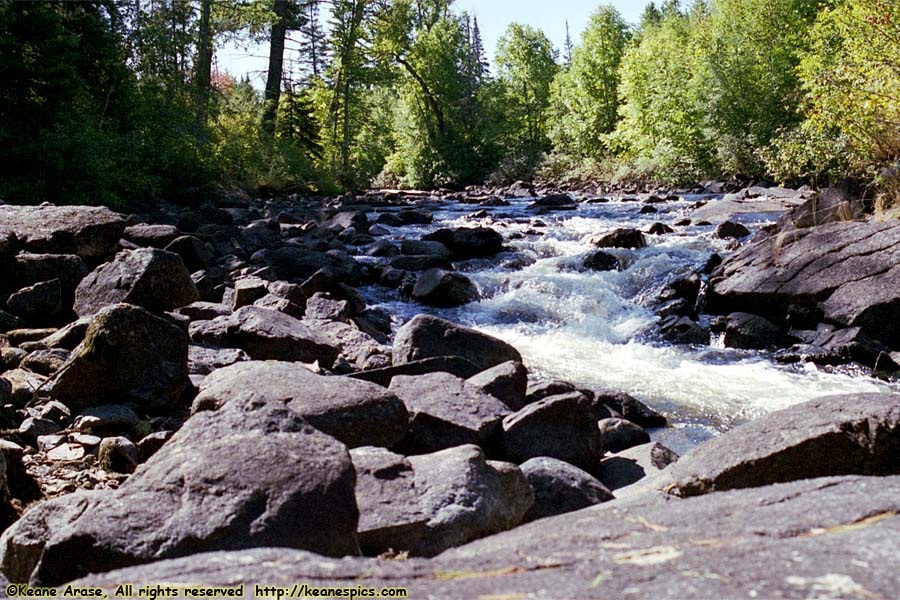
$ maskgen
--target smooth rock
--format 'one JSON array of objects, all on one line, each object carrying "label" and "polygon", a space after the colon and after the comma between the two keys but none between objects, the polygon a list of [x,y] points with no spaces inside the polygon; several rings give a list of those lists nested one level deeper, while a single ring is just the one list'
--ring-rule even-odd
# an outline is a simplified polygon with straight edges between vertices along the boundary
[{"label": "smooth rock", "polygon": [[513,361],[507,361],[467,379],[466,383],[479,389],[498,399],[513,411],[519,410],[526,405],[526,397],[528,382],[528,371],[521,362]]},{"label": "smooth rock", "polygon": [[430,269],[419,276],[412,291],[412,298],[425,305],[439,307],[458,307],[477,300],[480,296],[478,289],[469,278],[461,274],[449,272],[439,269]]},{"label": "smooth rock", "polygon": [[603,442],[604,449],[610,452],[620,452],[629,448],[649,443],[651,438],[648,433],[640,426],[627,420],[618,418],[608,418],[599,420],[598,425],[600,430]]},{"label": "smooth rock", "polygon": [[398,330],[393,347],[393,364],[402,364],[424,359],[445,356],[457,356],[467,359],[482,371],[511,360],[522,362],[521,356],[517,350],[501,340],[480,332],[440,318],[427,315],[418,315],[404,325]]},{"label": "smooth rock", "polygon": [[522,521],[528,522],[567,513],[612,500],[614,496],[600,481],[588,473],[566,462],[546,457],[537,457],[524,462],[520,468],[534,492],[534,503]]}]

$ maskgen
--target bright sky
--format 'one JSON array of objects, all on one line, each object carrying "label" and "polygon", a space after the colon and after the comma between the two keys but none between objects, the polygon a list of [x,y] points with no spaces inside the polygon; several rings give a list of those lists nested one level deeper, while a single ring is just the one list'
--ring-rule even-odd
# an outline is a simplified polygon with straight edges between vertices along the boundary
[{"label": "bright sky", "polygon": [[[458,12],[465,11],[478,18],[479,26],[489,59],[493,61],[497,41],[510,23],[515,22],[531,25],[542,30],[558,49],[562,50],[565,39],[566,25],[568,21],[573,42],[577,44],[591,14],[601,5],[610,4],[617,8],[627,22],[636,24],[650,0],[456,0],[453,5]],[[264,85],[267,47],[244,49],[228,47],[217,50],[217,61],[219,69],[237,76],[249,75],[255,86],[260,88]]]}]

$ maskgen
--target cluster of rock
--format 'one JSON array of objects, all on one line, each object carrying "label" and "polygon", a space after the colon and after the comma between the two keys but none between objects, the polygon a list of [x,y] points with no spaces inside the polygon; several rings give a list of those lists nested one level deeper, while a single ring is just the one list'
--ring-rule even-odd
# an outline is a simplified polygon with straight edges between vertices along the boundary
[{"label": "cluster of rock", "polygon": [[[389,265],[362,265],[339,248],[343,243],[379,245],[369,239],[377,230],[363,211],[339,211],[315,223],[296,213],[253,221],[254,209],[205,207],[179,216],[177,224],[145,224],[102,208],[2,207],[5,301],[2,314],[0,395],[11,441],[3,442],[3,503],[15,510],[45,495],[52,498],[27,509],[0,539],[0,569],[9,580],[55,585],[92,573],[209,551],[283,546],[330,556],[393,553],[432,556],[452,547],[538,519],[612,500],[615,492],[672,463],[678,456],[651,441],[644,427],[664,427],[666,419],[627,395],[578,389],[570,383],[532,381],[518,351],[500,340],[436,317],[420,315],[401,327],[390,344],[391,316],[368,307],[352,283],[381,280],[403,257],[406,271],[419,259],[463,260],[494,255],[502,250],[502,238],[490,229],[442,229],[417,242],[405,243]],[[56,460],[70,467],[62,482],[35,481],[35,467]],[[404,223],[428,220],[423,210],[386,211],[378,220]],[[434,267],[420,276],[415,288],[436,277]]]}]

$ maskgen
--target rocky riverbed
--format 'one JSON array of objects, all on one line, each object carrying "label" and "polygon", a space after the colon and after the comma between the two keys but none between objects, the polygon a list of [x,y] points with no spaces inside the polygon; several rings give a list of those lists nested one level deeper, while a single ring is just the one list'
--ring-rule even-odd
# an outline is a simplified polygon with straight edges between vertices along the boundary
[{"label": "rocky riverbed", "polygon": [[0,570],[8,580],[36,585],[146,583],[316,585],[409,586],[413,597],[893,597],[900,582],[900,395],[895,380],[900,360],[900,292],[895,259],[900,223],[866,221],[864,203],[843,190],[697,189],[675,194],[540,193],[521,184],[508,189],[437,195],[383,192],[337,198],[254,199],[224,195],[196,208],[160,203],[138,216],[92,207],[0,206],[0,398],[2,402],[3,512]]}]

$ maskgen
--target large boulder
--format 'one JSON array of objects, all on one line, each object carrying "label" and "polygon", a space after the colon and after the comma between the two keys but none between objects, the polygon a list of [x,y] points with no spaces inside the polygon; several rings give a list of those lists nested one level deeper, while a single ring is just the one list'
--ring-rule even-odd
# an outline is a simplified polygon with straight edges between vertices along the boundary
[{"label": "large boulder", "polygon": [[136,404],[146,410],[158,410],[174,405],[188,384],[188,338],[179,327],[138,307],[123,304],[103,308],[92,320],[84,339],[48,384],[49,396],[74,409],[112,403]]},{"label": "large boulder", "polygon": [[229,316],[219,317],[210,321],[198,321],[190,325],[190,339],[196,343],[240,348],[255,360],[273,360],[312,363],[318,361],[326,367],[331,367],[339,351],[320,332],[315,331],[299,320],[278,311],[247,305]]},{"label": "large boulder", "polygon": [[416,486],[420,494],[421,507],[429,519],[419,544],[411,551],[414,555],[433,556],[449,548],[486,536],[510,529],[519,524],[534,501],[533,493],[521,470],[513,464],[485,460],[482,450],[476,446],[466,445],[431,454],[408,457],[415,473]]},{"label": "large boulder", "polygon": [[456,228],[452,229],[444,228],[423,237],[423,241],[434,241],[439,242],[448,248],[451,252],[454,260],[491,257],[501,252],[503,248],[503,237],[493,229],[484,227],[475,228]]},{"label": "large boulder", "polygon": [[520,463],[536,457],[547,457],[556,458],[585,469],[592,469],[599,465],[603,452],[601,436],[590,400],[582,394],[576,392],[540,400],[505,418],[502,424],[502,447],[510,458]]},{"label": "large boulder", "polygon": [[350,451],[357,478],[355,492],[360,515],[358,528],[359,544],[365,556],[377,556],[389,551],[399,552],[410,551],[418,545],[429,519],[420,505],[420,490],[416,488],[415,473],[408,459],[383,448],[361,447]]},{"label": "large boulder", "polygon": [[639,249],[643,248],[647,246],[647,242],[642,232],[638,230],[630,228],[618,228],[613,231],[608,233],[593,241],[593,245],[599,248],[616,248]]},{"label": "large boulder", "polygon": [[406,434],[408,419],[407,409],[398,397],[379,385],[341,377],[326,377],[314,374],[302,366],[294,363],[265,361],[241,362],[215,371],[202,382],[200,392],[194,402],[194,410],[217,410],[249,389],[256,390],[256,396],[269,401],[282,403],[315,427],[339,440],[349,447],[372,446],[391,447]]},{"label": "large boulder", "polygon": [[745,313],[732,313],[727,319],[724,341],[725,347],[743,349],[762,350],[774,347],[784,346],[789,341],[784,332],[765,318],[756,315]]},{"label": "large boulder", "polygon": [[64,311],[70,312],[70,307],[64,307],[62,289],[58,278],[50,281],[42,282],[23,288],[9,298],[6,304],[8,309],[14,314],[25,319],[30,323],[43,324],[53,324],[58,322]]},{"label": "large boulder", "polygon": [[15,233],[18,240],[28,252],[56,254],[76,254],[89,264],[97,264],[109,259],[115,254],[118,242],[125,228],[126,218],[104,207],[72,206],[59,207],[53,206],[16,206],[0,205],[0,226]]},{"label": "large boulder", "polygon": [[143,248],[119,253],[113,261],[100,266],[82,280],[75,293],[75,312],[79,317],[90,316],[107,305],[123,302],[143,307],[152,312],[159,313],[183,307],[200,299],[199,294],[181,258],[176,254],[153,248]]},{"label": "large boulder", "polygon": [[799,229],[761,239],[742,248],[713,273],[707,298],[707,309],[715,313],[750,312],[781,323],[792,306],[821,310],[823,321],[844,327],[859,327],[872,338],[895,347],[900,346],[900,265],[900,221],[831,223],[810,229]]},{"label": "large boulder", "polygon": [[316,581],[316,585],[342,587],[360,580],[373,589],[405,587],[410,597],[432,597],[450,600],[509,596],[513,594],[566,598],[602,597],[607,598],[895,598],[900,557],[896,550],[900,527],[900,477],[880,478],[845,477],[807,481],[709,495],[677,502],[649,495],[604,504],[573,513],[539,521],[451,550],[431,560],[329,559],[285,548],[202,554],[96,576],[76,582],[81,587],[100,586],[112,593],[123,581],[152,586],[161,580],[177,586],[252,586],[258,582],[288,588],[298,581]]},{"label": "large boulder", "polygon": [[269,547],[298,548],[332,556],[359,554],[356,533],[358,513],[354,495],[355,475],[346,447],[319,431],[281,404],[261,400],[249,391],[217,412],[203,412],[192,416],[172,438],[115,491],[78,493],[37,504],[0,538],[0,568],[9,580],[53,587],[84,575],[207,551]]},{"label": "large boulder", "polygon": [[485,445],[491,436],[499,429],[501,422],[510,412],[508,407],[492,396],[469,384],[464,380],[447,373],[438,372],[414,377],[397,376],[392,379],[389,389],[403,401],[410,415],[409,430],[403,444],[405,450],[416,453],[431,452],[465,444]]},{"label": "large boulder", "polygon": [[769,414],[728,432],[708,442],[676,463],[669,472],[673,482],[669,489],[672,493],[683,496],[694,496],[716,491],[762,486],[776,483],[827,476],[856,474],[882,476],[900,474],[900,396],[885,394],[835,396],[811,401]]},{"label": "large boulder", "polygon": [[470,279],[462,274],[445,271],[441,269],[430,269],[419,276],[412,291],[412,298],[425,305],[439,307],[459,307],[479,299],[478,289]]},{"label": "large boulder", "polygon": [[528,385],[528,371],[522,363],[515,361],[508,361],[481,372],[467,380],[467,384],[471,385],[483,391],[498,399],[514,411],[523,408],[526,404],[526,396]]},{"label": "large boulder", "polygon": [[428,358],[384,367],[368,369],[349,374],[350,377],[367,381],[388,387],[394,377],[400,375],[413,376],[439,372],[449,373],[461,378],[469,378],[479,373],[479,368],[469,361],[461,357],[455,356],[439,356],[441,357]]},{"label": "large boulder", "polygon": [[614,496],[600,481],[588,473],[566,462],[546,457],[537,457],[529,460],[522,464],[520,468],[534,491],[535,501],[524,518],[526,522],[567,513],[612,500]]},{"label": "large boulder", "polygon": [[39,254],[21,253],[8,263],[3,262],[4,277],[0,279],[0,291],[11,293],[17,290],[43,282],[55,280],[59,280],[63,298],[63,304],[70,309],[74,301],[76,288],[84,277],[89,274],[90,270],[82,259],[76,255]]},{"label": "large boulder", "polygon": [[443,356],[458,356],[469,360],[482,371],[510,360],[522,362],[522,357],[516,349],[501,340],[467,327],[431,315],[417,315],[398,330],[393,347],[393,360],[395,364],[402,364],[418,360]]},{"label": "large boulder", "polygon": [[175,225],[141,223],[127,227],[124,231],[122,238],[140,247],[150,247],[163,249],[183,234]]}]

